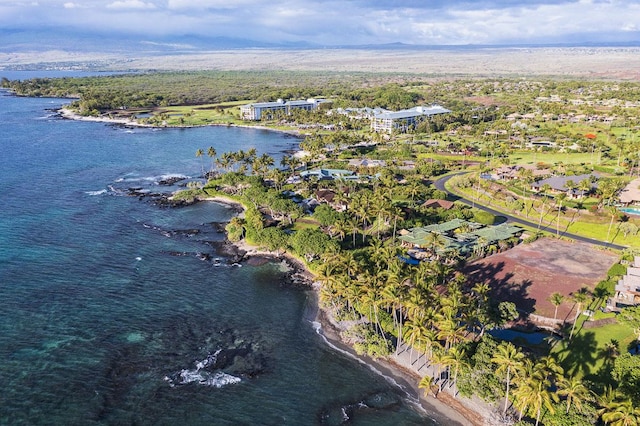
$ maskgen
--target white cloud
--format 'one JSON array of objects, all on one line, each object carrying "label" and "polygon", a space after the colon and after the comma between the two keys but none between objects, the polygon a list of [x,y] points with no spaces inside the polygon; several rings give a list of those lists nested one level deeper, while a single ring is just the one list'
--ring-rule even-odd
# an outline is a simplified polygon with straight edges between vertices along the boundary
[{"label": "white cloud", "polygon": [[154,9],[156,8],[155,4],[149,2],[145,2],[138,0],[119,0],[114,2],[107,5],[106,7],[110,9]]},{"label": "white cloud", "polygon": [[0,0],[0,28],[38,28],[43,26],[78,29],[84,31],[100,30],[126,34],[222,36],[277,42],[307,41],[322,45],[368,44],[400,42],[418,44],[475,44],[583,41],[630,40],[640,37],[637,33],[640,26],[640,3],[635,0],[435,0],[208,0],[48,0],[35,7],[32,0]]}]

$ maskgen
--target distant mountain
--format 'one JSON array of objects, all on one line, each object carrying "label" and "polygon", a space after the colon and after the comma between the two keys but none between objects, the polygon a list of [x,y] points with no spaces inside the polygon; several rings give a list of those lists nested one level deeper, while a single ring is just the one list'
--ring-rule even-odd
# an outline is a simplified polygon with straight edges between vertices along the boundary
[{"label": "distant mountain", "polygon": [[218,50],[252,48],[308,48],[313,46],[307,43],[271,43],[245,39],[226,37],[207,37],[186,35],[180,36],[154,37],[128,36],[108,34],[94,34],[79,33],[71,31],[65,32],[44,29],[36,31],[12,30],[0,29],[0,39],[4,42],[0,43],[0,52],[32,52],[54,50],[62,50],[82,52],[129,53],[137,52],[150,54],[157,53],[194,52],[206,50]]},{"label": "distant mountain", "polygon": [[493,48],[590,47],[640,47],[640,41],[616,42],[539,43],[535,44],[467,45],[417,45],[398,42],[382,44],[344,45],[330,45],[320,46],[306,42],[280,43],[259,41],[247,39],[227,37],[207,37],[191,35],[156,37],[149,37],[113,34],[81,33],[71,30],[62,33],[59,29],[42,29],[35,31],[0,29],[0,52],[8,53],[17,52],[41,52],[55,50],[62,50],[76,52],[91,52],[141,54],[149,55],[175,53],[193,53],[205,51],[256,48],[285,49],[355,49],[378,50],[472,50]]}]

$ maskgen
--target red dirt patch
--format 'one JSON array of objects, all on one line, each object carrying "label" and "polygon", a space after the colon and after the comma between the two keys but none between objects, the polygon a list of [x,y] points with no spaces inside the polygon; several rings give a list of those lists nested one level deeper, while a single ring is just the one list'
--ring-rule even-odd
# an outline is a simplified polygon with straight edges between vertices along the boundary
[{"label": "red dirt patch", "polygon": [[570,294],[585,286],[592,290],[599,281],[605,278],[608,270],[617,260],[618,256],[596,248],[590,244],[578,242],[568,242],[544,238],[529,244],[522,244],[509,250],[472,263],[466,271],[472,283],[487,282],[491,288],[491,296],[494,300],[515,302],[519,309],[526,312],[553,318],[555,308],[547,299],[553,292],[559,292],[567,298],[558,308],[558,319],[573,319],[570,315],[575,305],[568,299]]}]

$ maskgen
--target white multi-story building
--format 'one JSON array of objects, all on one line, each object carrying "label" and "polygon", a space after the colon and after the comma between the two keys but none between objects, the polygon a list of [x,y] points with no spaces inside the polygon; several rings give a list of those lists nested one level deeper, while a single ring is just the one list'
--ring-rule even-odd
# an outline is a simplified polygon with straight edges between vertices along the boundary
[{"label": "white multi-story building", "polygon": [[285,101],[279,98],[276,102],[251,103],[240,107],[240,117],[244,120],[252,120],[254,121],[261,120],[263,116],[277,111],[281,111],[287,115],[291,113],[291,111],[297,109],[310,111],[318,108],[319,105],[328,101],[324,99],[318,99],[310,98],[306,100]]},{"label": "white multi-story building", "polygon": [[374,115],[372,119],[371,127],[374,131],[390,133],[394,131],[405,132],[414,127],[425,119],[431,116],[441,114],[450,113],[451,111],[439,105],[433,105],[431,106],[420,106],[409,109],[393,112],[385,112]]}]

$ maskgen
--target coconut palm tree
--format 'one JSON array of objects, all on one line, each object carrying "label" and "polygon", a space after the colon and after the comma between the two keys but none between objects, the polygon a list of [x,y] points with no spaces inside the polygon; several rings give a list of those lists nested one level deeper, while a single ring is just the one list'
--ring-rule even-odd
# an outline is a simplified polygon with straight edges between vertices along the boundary
[{"label": "coconut palm tree", "polygon": [[578,378],[576,375],[570,378],[564,378],[559,383],[558,394],[566,397],[567,406],[566,407],[566,412],[568,415],[572,402],[579,411],[582,409],[582,402],[589,399],[590,395],[588,388],[583,383],[582,378]]},{"label": "coconut palm tree", "polygon": [[535,425],[538,426],[541,416],[542,408],[545,407],[553,414],[555,410],[552,403],[558,401],[558,395],[550,390],[550,383],[543,369],[538,369],[537,363],[531,372],[530,370],[527,375],[523,376],[514,394],[516,400],[516,404],[522,415],[527,410],[536,416],[536,420]]},{"label": "coconut palm tree", "polygon": [[445,353],[441,359],[442,364],[448,367],[450,372],[453,370],[452,385],[456,385],[457,381],[458,372],[463,369],[468,368],[469,365],[466,356],[466,352],[464,348],[460,346],[454,346]]},{"label": "coconut palm tree", "polygon": [[554,316],[554,320],[556,320],[557,316],[558,307],[561,305],[565,298],[562,294],[558,292],[553,292],[548,299],[554,306],[555,307]]},{"label": "coconut palm tree", "polygon": [[557,213],[556,228],[556,234],[559,235],[559,226],[560,214],[562,210],[564,200],[566,199],[567,195],[564,193],[559,193],[561,194],[557,194],[555,198],[556,202],[556,206],[558,210]]},{"label": "coconut palm tree", "polygon": [[[198,158],[201,158],[202,161],[203,154],[204,156],[204,152],[202,149],[198,149],[196,152],[195,156]],[[201,168],[203,176],[205,174],[204,169],[204,163],[201,161]]]},{"label": "coconut palm tree", "polygon": [[497,352],[490,360],[498,365],[496,372],[498,375],[505,374],[506,382],[505,404],[504,405],[503,413],[506,413],[508,406],[509,394],[511,382],[511,374],[522,368],[525,357],[523,353],[510,342],[501,342],[497,348]]},{"label": "coconut palm tree", "polygon": [[433,396],[437,398],[438,391],[435,391],[439,388],[438,387],[434,385],[434,379],[432,376],[426,375],[420,381],[418,386],[420,389],[424,389],[424,395],[427,396],[430,391],[432,392]]},{"label": "coconut palm tree", "polygon": [[571,330],[569,339],[571,340],[583,305],[590,299],[590,294],[587,288],[583,286],[579,291],[572,294],[572,298],[577,305],[576,314]]},{"label": "coconut palm tree", "polygon": [[211,158],[211,165],[210,174],[212,174],[214,170],[215,160],[215,158],[217,154],[216,150],[211,146],[210,146],[207,151],[207,155]]},{"label": "coconut palm tree", "polygon": [[631,399],[625,399],[621,401],[613,403],[611,407],[607,411],[602,414],[602,419],[606,424],[610,424],[612,426],[637,426],[640,422],[640,407],[635,407]]}]

